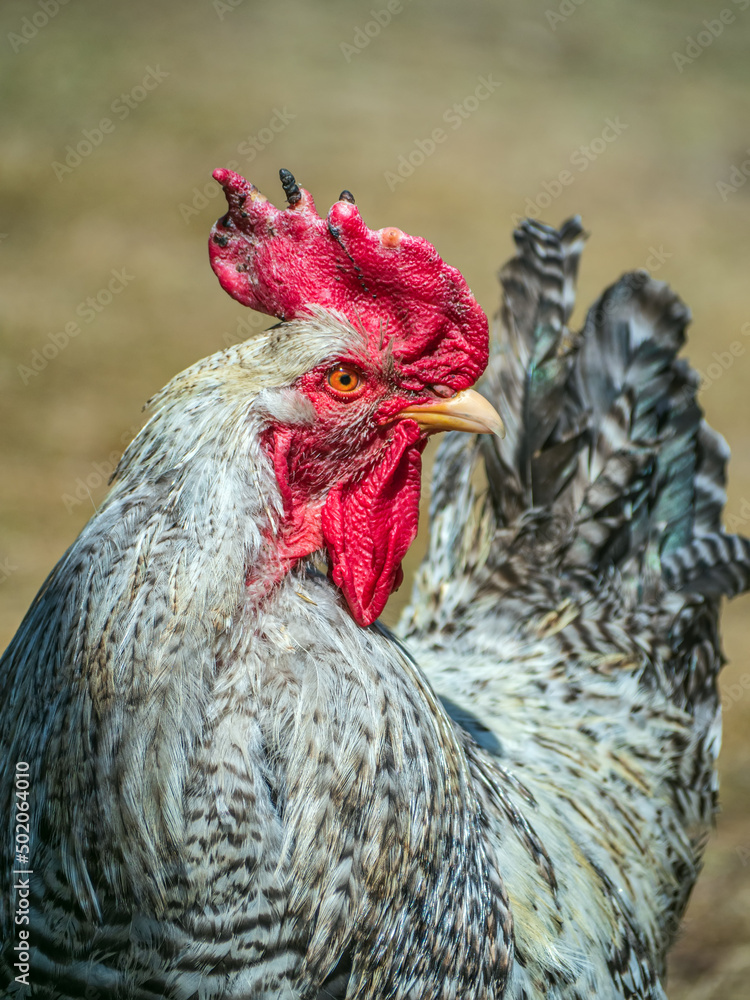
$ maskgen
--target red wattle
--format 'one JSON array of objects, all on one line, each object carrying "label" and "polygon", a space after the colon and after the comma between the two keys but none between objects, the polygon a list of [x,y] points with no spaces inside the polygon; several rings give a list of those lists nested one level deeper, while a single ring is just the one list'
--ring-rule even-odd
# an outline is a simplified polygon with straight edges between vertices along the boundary
[{"label": "red wattle", "polygon": [[401,562],[417,533],[421,479],[421,455],[425,442],[415,421],[405,420],[397,424],[387,454],[360,481],[343,483],[330,491],[322,511],[323,536],[330,558],[332,579],[344,594],[354,618],[361,626],[368,626],[380,615],[390,595],[402,581]]}]

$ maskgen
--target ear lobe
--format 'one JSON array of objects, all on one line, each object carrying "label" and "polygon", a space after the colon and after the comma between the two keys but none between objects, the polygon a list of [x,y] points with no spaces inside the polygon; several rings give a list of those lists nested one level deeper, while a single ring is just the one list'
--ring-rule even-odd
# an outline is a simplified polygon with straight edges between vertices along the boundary
[{"label": "ear lobe", "polygon": [[389,596],[400,584],[403,578],[401,562],[417,534],[421,483],[421,454],[426,442],[414,420],[403,420],[396,425],[391,443],[385,457],[358,482],[341,484],[330,491],[322,511],[322,529],[331,564],[331,576],[335,584],[341,589],[358,624],[366,626],[374,622],[384,608]]}]

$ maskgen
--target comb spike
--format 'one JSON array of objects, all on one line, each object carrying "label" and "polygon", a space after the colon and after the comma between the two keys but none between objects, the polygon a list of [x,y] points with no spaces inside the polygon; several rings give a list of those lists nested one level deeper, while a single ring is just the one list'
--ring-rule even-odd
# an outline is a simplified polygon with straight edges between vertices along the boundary
[{"label": "comb spike", "polygon": [[355,204],[355,199],[352,193],[348,189],[344,189],[339,196],[338,201],[345,201],[352,204]]},{"label": "comb spike", "polygon": [[290,207],[294,206],[301,200],[302,196],[298,185],[293,174],[288,170],[281,168],[279,171],[280,180]]}]

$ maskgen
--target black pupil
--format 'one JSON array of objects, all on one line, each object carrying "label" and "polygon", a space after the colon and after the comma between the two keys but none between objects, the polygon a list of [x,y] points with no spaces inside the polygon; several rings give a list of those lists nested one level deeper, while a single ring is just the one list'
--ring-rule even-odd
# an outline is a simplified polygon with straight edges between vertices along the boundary
[{"label": "black pupil", "polygon": [[340,372],[340,384],[344,387],[348,387],[352,384],[353,378],[351,374],[344,372]]}]

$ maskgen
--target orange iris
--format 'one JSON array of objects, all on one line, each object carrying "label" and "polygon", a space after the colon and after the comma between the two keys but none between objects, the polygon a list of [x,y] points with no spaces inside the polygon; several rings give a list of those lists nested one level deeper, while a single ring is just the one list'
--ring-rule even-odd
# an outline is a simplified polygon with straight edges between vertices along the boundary
[{"label": "orange iris", "polygon": [[354,368],[347,365],[341,364],[336,366],[328,372],[327,378],[328,384],[335,392],[345,395],[349,395],[357,390],[361,384],[362,378],[359,372]]}]

